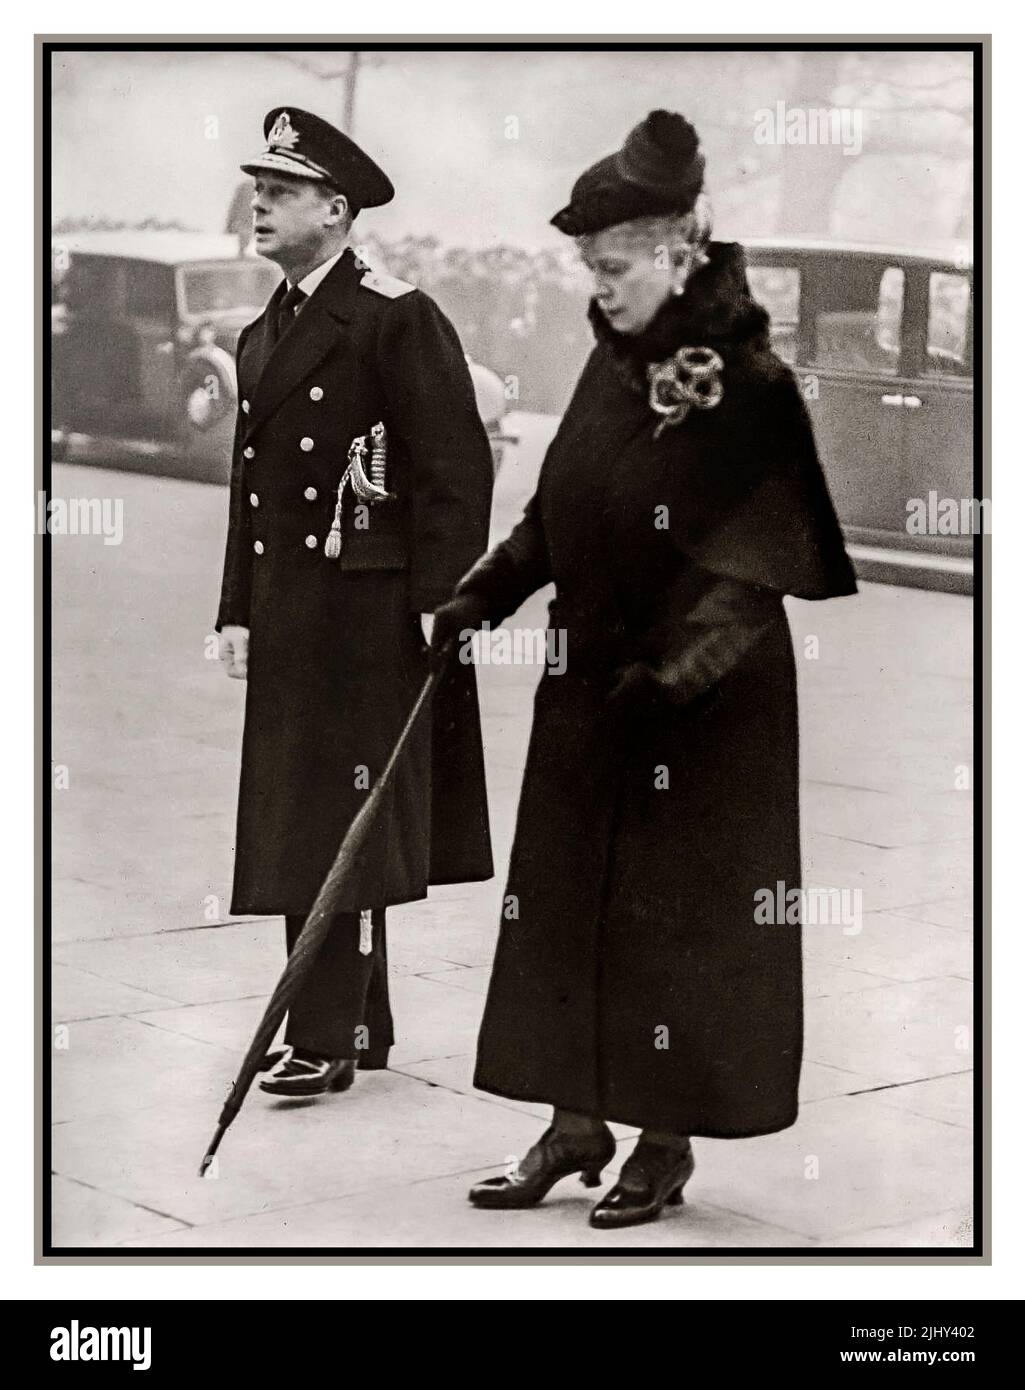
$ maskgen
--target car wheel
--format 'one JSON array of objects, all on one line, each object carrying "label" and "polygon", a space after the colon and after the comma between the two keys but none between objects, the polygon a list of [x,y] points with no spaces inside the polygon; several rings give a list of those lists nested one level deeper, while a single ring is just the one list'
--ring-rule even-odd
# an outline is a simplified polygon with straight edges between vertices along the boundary
[{"label": "car wheel", "polygon": [[236,400],[234,365],[224,349],[211,347],[200,350],[189,358],[182,376],[180,437],[183,459],[189,477],[206,482],[225,483],[230,479],[231,456]]}]

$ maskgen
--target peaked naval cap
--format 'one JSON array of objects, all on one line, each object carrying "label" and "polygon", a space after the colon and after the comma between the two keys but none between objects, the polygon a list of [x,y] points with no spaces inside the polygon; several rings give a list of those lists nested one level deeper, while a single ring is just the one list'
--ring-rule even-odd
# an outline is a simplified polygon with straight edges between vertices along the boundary
[{"label": "peaked naval cap", "polygon": [[250,174],[267,171],[325,182],[345,194],[354,210],[386,204],[394,197],[394,187],[384,172],[352,139],[323,119],[296,107],[278,107],[270,111],[265,118],[263,126],[267,147],[261,154],[240,166],[243,171]]}]

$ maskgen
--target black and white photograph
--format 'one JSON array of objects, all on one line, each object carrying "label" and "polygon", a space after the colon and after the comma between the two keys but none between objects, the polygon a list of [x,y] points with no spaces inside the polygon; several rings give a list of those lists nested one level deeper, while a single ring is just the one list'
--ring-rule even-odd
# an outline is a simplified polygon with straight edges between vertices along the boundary
[{"label": "black and white photograph", "polygon": [[41,44],[43,485],[34,498],[46,634],[42,944],[44,1254],[71,1257],[495,1256],[926,1257],[950,1267],[982,1253],[982,602],[991,521],[975,392],[988,352],[982,293],[984,44],[953,37],[762,42],[214,40],[95,37]]}]

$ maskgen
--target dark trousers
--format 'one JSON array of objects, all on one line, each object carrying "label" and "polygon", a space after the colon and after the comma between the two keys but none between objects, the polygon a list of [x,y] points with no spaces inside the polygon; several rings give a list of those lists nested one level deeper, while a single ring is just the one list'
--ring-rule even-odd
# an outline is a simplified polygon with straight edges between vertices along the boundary
[{"label": "dark trousers", "polygon": [[[359,913],[336,915],[305,983],[289,1010],[285,1043],[324,1057],[358,1059],[364,1067],[386,1066],[388,1049],[394,1040],[388,988],[385,909],[373,909],[372,952],[366,956],[359,952]],[[290,953],[301,931],[306,917],[289,915],[285,917],[287,949]]]}]

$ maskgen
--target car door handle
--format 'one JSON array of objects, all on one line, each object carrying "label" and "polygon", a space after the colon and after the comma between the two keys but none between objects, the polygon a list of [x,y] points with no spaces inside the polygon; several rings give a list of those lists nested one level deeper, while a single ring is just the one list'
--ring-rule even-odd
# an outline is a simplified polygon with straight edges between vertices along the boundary
[{"label": "car door handle", "polygon": [[881,397],[881,403],[888,406],[902,407],[904,402],[904,397],[899,394],[883,394]]}]

